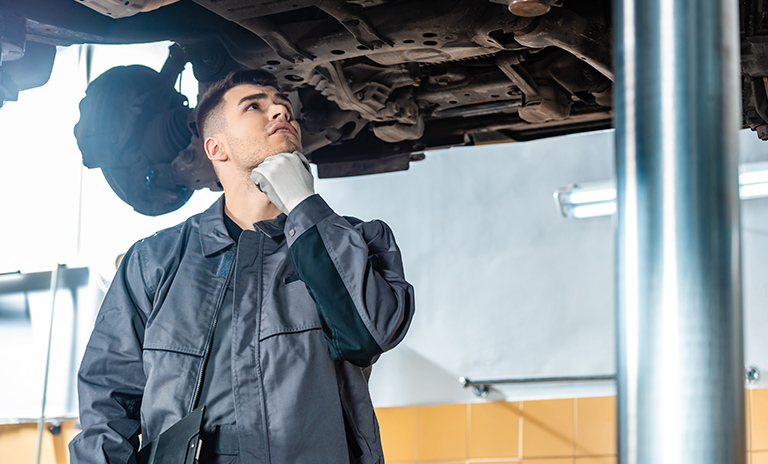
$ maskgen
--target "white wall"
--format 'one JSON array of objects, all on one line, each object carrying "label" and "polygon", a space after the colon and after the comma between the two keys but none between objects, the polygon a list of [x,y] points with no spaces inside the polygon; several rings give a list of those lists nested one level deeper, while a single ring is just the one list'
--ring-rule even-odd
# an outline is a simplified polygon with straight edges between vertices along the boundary
[{"label": "white wall", "polygon": [[[338,211],[366,218],[380,217],[391,223],[404,254],[407,276],[416,288],[417,314],[409,334],[401,347],[383,356],[374,369],[371,388],[377,406],[474,401],[473,395],[459,385],[458,378],[483,379],[596,375],[615,373],[615,349],[612,217],[577,220],[561,219],[551,196],[556,188],[570,183],[603,180],[613,177],[613,131],[608,131],[524,143],[453,149],[428,154],[426,161],[412,164],[410,171],[370,177],[319,181],[318,189]],[[763,266],[768,260],[768,199],[742,201],[743,227],[743,266],[746,362],[768,370],[768,287]],[[493,397],[515,399],[608,394],[615,392],[612,381],[574,384],[541,384],[498,388]],[[768,159],[768,146],[749,131],[739,133],[742,163]],[[766,386],[765,380],[754,386]]]},{"label": "white wall", "polygon": [[[753,386],[761,388],[768,388],[768,320],[768,275],[765,267],[768,262],[768,198],[741,201],[742,270],[745,344],[745,364],[755,366],[762,370],[763,377]],[[743,131],[739,134],[741,161],[745,163],[768,160],[768,143],[760,141],[753,132]]]},{"label": "white wall", "polygon": [[[611,217],[569,221],[561,217],[552,198],[555,189],[568,183],[609,179],[612,174],[612,131],[532,142],[453,149],[427,154],[426,160],[411,165],[410,171],[360,178],[321,180],[317,188],[335,209],[367,219],[379,217],[391,224],[404,255],[407,276],[416,288],[416,317],[403,345],[384,356],[374,368],[371,386],[375,402],[381,406],[466,401],[474,397],[458,383],[459,377],[481,379],[610,374],[614,371]],[[531,386],[515,389],[529,395],[553,396],[564,390]],[[610,383],[587,386],[610,391]]]}]

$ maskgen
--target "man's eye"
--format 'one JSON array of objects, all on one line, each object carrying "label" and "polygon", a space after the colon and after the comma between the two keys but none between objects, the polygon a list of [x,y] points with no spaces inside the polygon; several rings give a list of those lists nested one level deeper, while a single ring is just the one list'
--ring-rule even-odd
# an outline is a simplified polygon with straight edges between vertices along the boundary
[{"label": "man's eye", "polygon": [[259,109],[259,107],[258,103],[252,103],[246,108],[249,109]]}]

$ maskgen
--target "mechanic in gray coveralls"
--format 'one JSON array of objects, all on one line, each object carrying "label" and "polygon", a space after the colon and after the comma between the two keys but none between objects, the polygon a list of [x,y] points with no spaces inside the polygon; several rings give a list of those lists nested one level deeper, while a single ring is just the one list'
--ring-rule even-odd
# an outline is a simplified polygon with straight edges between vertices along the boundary
[{"label": "mechanic in gray coveralls", "polygon": [[383,463],[379,432],[362,369],[403,340],[414,311],[413,287],[405,280],[400,252],[389,227],[381,221],[366,222],[337,215],[314,190],[312,173],[302,153],[301,132],[287,97],[278,92],[276,79],[266,72],[249,70],[234,72],[209,90],[198,106],[197,127],[225,193],[209,210],[136,243],[126,254],[101,308],[79,372],[80,421],[84,430],[70,443],[72,463],[134,463],[140,434],[145,445],[199,405],[206,405],[201,463]]}]

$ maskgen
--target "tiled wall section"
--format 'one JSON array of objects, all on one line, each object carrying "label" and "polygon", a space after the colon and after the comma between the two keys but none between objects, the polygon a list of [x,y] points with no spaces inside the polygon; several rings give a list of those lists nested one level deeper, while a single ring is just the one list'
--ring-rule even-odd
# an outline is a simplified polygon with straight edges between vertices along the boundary
[{"label": "tiled wall section", "polygon": [[490,463],[501,464],[511,462],[546,464],[612,464],[616,462],[615,397],[601,397],[514,402],[495,402],[397,408],[381,408],[377,410],[381,430],[386,462],[396,464],[435,463]]},{"label": "tiled wall section", "polygon": [[[390,464],[593,464],[616,464],[616,410],[615,397],[598,397],[511,402],[495,402],[377,409],[386,461]],[[768,464],[768,389],[746,390],[748,462],[752,464]]]},{"label": "tiled wall section", "polygon": [[[614,397],[598,397],[514,402],[495,402],[377,409],[387,464],[616,464],[615,433],[616,410]],[[768,464],[768,389],[746,390],[748,456],[750,464]],[[0,464],[9,463],[33,462],[36,439],[36,424],[0,425]],[[55,436],[45,431],[43,436],[42,464],[65,464],[69,462],[67,444],[78,431],[72,421],[62,423],[62,432]]]},{"label": "tiled wall section", "polygon": [[[13,464],[34,463],[37,440],[37,424],[33,423],[0,425],[0,464]],[[40,462],[44,464],[69,464],[68,442],[80,431],[75,426],[74,421],[64,421],[61,425],[60,433],[54,435],[43,429]]]}]

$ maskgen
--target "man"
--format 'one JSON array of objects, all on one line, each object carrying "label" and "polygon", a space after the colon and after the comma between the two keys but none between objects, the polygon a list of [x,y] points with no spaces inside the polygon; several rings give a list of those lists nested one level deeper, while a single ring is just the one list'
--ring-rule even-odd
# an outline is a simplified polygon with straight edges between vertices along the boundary
[{"label": "man", "polygon": [[287,98],[278,92],[275,77],[260,71],[237,71],[211,88],[197,107],[197,129],[225,192],[218,202],[202,214],[136,243],[126,254],[100,311],[79,372],[80,420],[84,430],[70,444],[72,463],[134,463],[140,434],[145,445],[197,407],[206,404],[201,462],[215,463],[383,463],[380,440],[363,370],[403,339],[413,314],[413,289],[404,279],[401,257],[390,229],[381,221],[366,222],[337,215],[313,190],[312,176],[301,152],[301,132]]}]

